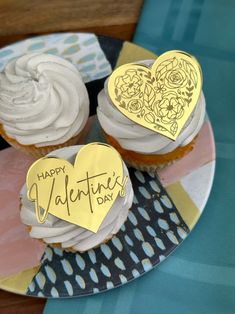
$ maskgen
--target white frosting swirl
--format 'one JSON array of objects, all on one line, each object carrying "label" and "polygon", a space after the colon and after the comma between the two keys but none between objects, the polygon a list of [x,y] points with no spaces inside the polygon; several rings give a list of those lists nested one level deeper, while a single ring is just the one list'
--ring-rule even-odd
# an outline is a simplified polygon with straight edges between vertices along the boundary
[{"label": "white frosting swirl", "polygon": [[[195,109],[186,123],[183,129],[175,141],[172,140],[162,135],[144,127],[130,120],[117,109],[112,102],[108,94],[107,84],[108,80],[107,79],[103,90],[98,94],[98,102],[97,115],[100,123],[105,132],[117,140],[121,146],[125,149],[144,154],[165,154],[174,150],[180,146],[184,146],[190,143],[198,133],[204,121],[205,115],[205,99],[202,92]],[[154,61],[141,61],[140,63],[150,66]]]},{"label": "white frosting swirl", "polygon": [[30,53],[10,62],[6,67],[4,72],[0,74],[0,122],[8,136],[15,139],[20,143],[24,145],[34,145],[38,147],[43,146],[62,144],[79,133],[84,126],[88,118],[89,112],[89,100],[86,88],[78,71],[74,65],[67,61],[57,56],[46,54]]},{"label": "white frosting swirl", "polygon": [[[60,219],[50,214],[49,213],[45,223],[43,224],[38,223],[36,216],[35,206],[34,202],[28,200],[26,184],[23,187],[21,191],[21,210],[20,214],[22,222],[27,225],[32,226],[30,233],[30,237],[41,239],[48,244],[53,243],[61,243],[62,248],[72,248],[75,250],[82,252],[92,248],[98,245],[108,239],[118,232],[120,228],[127,218],[130,207],[131,208],[134,196],[131,182],[129,178],[126,187],[126,193],[125,197],[118,196],[110,210],[103,221],[97,233],[92,232],[79,226]],[[82,146],[72,146],[57,150],[49,154],[48,156],[54,156],[66,159],[71,163],[74,163],[76,155]],[[124,176],[129,176],[127,168],[123,161]]]}]

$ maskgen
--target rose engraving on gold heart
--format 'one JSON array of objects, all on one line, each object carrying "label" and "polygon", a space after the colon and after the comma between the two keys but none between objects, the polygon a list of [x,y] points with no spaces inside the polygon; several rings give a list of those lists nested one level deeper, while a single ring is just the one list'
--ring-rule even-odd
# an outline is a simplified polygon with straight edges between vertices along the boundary
[{"label": "rose engraving on gold heart", "polygon": [[96,233],[105,217],[113,205],[118,196],[125,197],[125,189],[127,178],[123,172],[123,163],[119,154],[115,149],[108,145],[101,143],[91,143],[81,148],[75,159],[74,165],[63,159],[52,157],[46,157],[38,160],[29,169],[26,180],[29,200],[34,201],[37,218],[40,223],[44,223],[49,213],[61,219],[80,226]]},{"label": "rose engraving on gold heart", "polygon": [[175,140],[181,131],[196,105],[200,96],[202,85],[202,74],[200,65],[194,57],[185,52],[173,50],[165,53],[158,57],[151,68],[138,64],[128,64],[121,66],[115,70],[109,78],[108,85],[108,91],[111,99],[116,108],[131,120],[143,126],[163,135]]}]

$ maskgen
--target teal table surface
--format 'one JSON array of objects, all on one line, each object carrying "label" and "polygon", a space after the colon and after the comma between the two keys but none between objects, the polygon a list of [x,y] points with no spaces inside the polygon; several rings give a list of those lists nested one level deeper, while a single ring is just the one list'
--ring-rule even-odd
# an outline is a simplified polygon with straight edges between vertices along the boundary
[{"label": "teal table surface", "polygon": [[207,102],[207,110],[213,126],[216,142],[217,154],[215,180],[210,197],[203,214],[196,227],[180,248],[175,251],[172,255],[156,268],[141,278],[120,288],[102,294],[76,299],[60,300],[49,300],[46,305],[44,313],[48,314],[57,313],[77,313],[81,314],[116,313],[128,314],[133,313],[154,313],[158,314],[167,313],[196,314],[211,313],[231,314],[235,312],[235,207],[233,202],[235,170],[235,91],[234,84],[235,62],[235,42],[234,38],[235,20],[235,2],[231,0],[146,0],[134,38],[134,42],[158,54],[171,49],[182,49],[195,55],[201,63],[204,75],[204,84],[203,88]]}]

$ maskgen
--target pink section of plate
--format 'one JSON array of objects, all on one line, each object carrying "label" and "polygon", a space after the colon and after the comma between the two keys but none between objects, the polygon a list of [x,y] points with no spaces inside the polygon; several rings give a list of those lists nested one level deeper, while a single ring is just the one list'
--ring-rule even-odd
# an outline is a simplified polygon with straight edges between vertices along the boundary
[{"label": "pink section of plate", "polygon": [[13,148],[8,148],[0,152],[0,234],[0,277],[5,277],[22,271],[36,266],[40,264],[40,260],[45,249],[45,245],[36,240],[31,239],[29,236],[25,226],[20,221],[20,210],[19,192],[25,181],[25,175],[29,166],[34,162],[33,158],[25,155]]},{"label": "pink section of plate", "polygon": [[176,161],[171,165],[162,169],[158,173],[159,177],[163,186],[167,186],[178,181],[185,176],[193,171],[215,159],[215,145],[213,133],[211,125],[209,121],[205,122],[200,131],[193,150],[183,158]]}]

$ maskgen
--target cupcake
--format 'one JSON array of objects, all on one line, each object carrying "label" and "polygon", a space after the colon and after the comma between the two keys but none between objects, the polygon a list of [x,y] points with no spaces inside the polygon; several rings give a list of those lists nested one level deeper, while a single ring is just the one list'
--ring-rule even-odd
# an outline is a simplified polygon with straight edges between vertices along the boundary
[{"label": "cupcake", "polygon": [[74,65],[64,59],[54,55],[37,53],[31,53],[20,57],[8,63],[3,73],[0,73],[0,134],[9,144],[26,153],[36,157],[40,157],[58,148],[78,144],[84,127],[87,121],[89,114],[89,100],[86,88],[78,71]]},{"label": "cupcake", "polygon": [[[202,91],[195,107],[176,140],[173,140],[163,135],[145,127],[131,120],[120,111],[117,108],[113,103],[108,92],[108,78],[105,83],[104,88],[98,95],[98,104],[97,113],[98,119],[104,133],[107,142],[118,150],[124,160],[130,165],[140,170],[153,172],[163,167],[184,156],[192,150],[198,134],[203,124],[205,116],[205,99]],[[178,101],[173,94],[168,93],[168,98],[163,106],[168,102],[175,103]],[[147,60],[137,63],[150,67],[154,62],[154,60]],[[132,88],[135,88],[135,84],[139,83],[133,79],[132,83]]]},{"label": "cupcake", "polygon": [[[27,196],[27,188],[25,183],[20,193],[21,203],[20,216],[23,223],[28,226],[29,234],[32,238],[38,239],[49,245],[59,247],[68,251],[76,251],[83,252],[96,247],[102,243],[106,242],[114,236],[120,229],[127,218],[130,207],[131,208],[134,196],[131,182],[129,178],[129,174],[124,162],[121,159],[123,172],[123,176],[128,178],[125,188],[125,196],[118,195],[109,211],[103,220],[96,234],[95,233],[78,225],[61,219],[49,213],[45,222],[41,225],[37,220],[34,202],[29,200]],[[50,153],[48,156],[62,158],[73,164],[78,151],[84,146],[79,145],[77,146],[72,146],[60,149]]]}]

